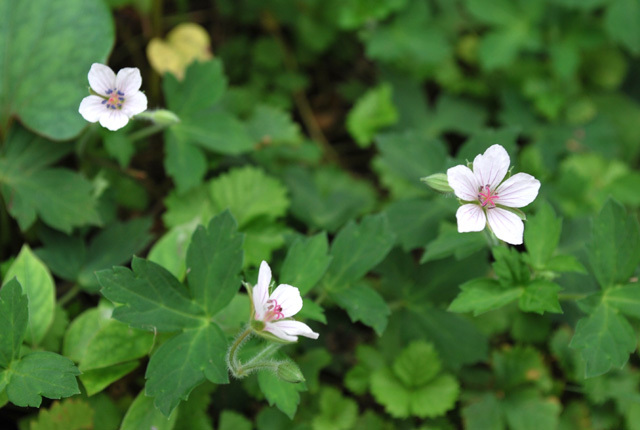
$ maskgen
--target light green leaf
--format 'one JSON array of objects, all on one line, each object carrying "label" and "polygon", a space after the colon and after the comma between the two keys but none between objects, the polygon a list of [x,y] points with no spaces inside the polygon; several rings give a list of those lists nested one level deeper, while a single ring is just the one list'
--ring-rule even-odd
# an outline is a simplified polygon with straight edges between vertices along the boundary
[{"label": "light green leaf", "polygon": [[583,265],[575,256],[571,255],[564,255],[560,254],[552,257],[546,264],[545,268],[552,271],[559,272],[572,272],[586,274],[587,272]]},{"label": "light green leaf", "polygon": [[28,245],[24,245],[5,275],[5,282],[15,277],[22,287],[29,300],[29,320],[25,340],[33,345],[39,344],[44,337],[53,321],[55,301],[55,286],[54,281],[48,269],[33,253]]},{"label": "light green leaf", "polygon": [[167,417],[158,409],[154,406],[154,402],[152,398],[147,396],[143,390],[137,396],[127,411],[121,425],[120,430],[137,430],[144,429],[165,430],[173,430],[178,414],[174,413]]},{"label": "light green leaf", "polygon": [[252,430],[252,422],[248,419],[242,415],[236,412],[229,410],[223,410],[220,415],[218,430]]},{"label": "light green leaf", "polygon": [[423,418],[428,417],[432,418],[444,415],[448,410],[453,409],[458,398],[460,387],[458,381],[451,374],[444,374],[438,376],[427,385],[416,389],[411,396],[411,408],[413,415]]},{"label": "light green leaf", "polygon": [[79,377],[86,391],[88,396],[92,396],[100,392],[113,383],[121,379],[126,375],[130,373],[140,365],[140,361],[128,361],[123,363],[101,368],[84,371]]},{"label": "light green leaf", "polygon": [[332,260],[332,256],[328,255],[328,251],[329,247],[326,233],[320,233],[316,235],[308,238],[298,237],[291,245],[288,251],[280,271],[280,283],[288,284],[299,288],[301,295],[304,295],[314,287],[323,276]]},{"label": "light green leaf", "polygon": [[328,291],[337,291],[345,288],[362,277],[384,259],[395,242],[395,235],[391,231],[386,216],[381,214],[364,217],[359,225],[353,222],[348,223],[335,237],[331,246],[331,254],[333,260],[324,278],[324,284]]},{"label": "light green leaf", "polygon": [[530,257],[530,261],[534,268],[539,269],[543,268],[551,258],[556,249],[559,242],[562,225],[562,220],[556,217],[552,207],[547,202],[541,206],[539,210],[535,215],[528,218],[524,234],[524,239],[527,250]]},{"label": "light green leaf", "polygon": [[208,316],[213,316],[230,302],[236,294],[241,284],[239,273],[242,268],[243,256],[243,241],[244,235],[237,232],[237,225],[230,212],[225,211],[211,220],[207,229],[202,226],[198,227],[193,235],[187,254],[187,264],[189,271],[187,276],[191,292],[196,302],[202,306]]},{"label": "light green leaf", "polygon": [[82,361],[84,354],[89,343],[93,337],[110,319],[112,312],[113,306],[104,299],[98,305],[83,312],[73,320],[65,334],[63,345],[63,354],[76,362]]},{"label": "light green leaf", "polygon": [[255,109],[250,119],[247,124],[248,132],[252,137],[254,142],[261,143],[265,145],[299,144],[302,140],[302,136],[299,125],[293,121],[288,113],[272,106],[260,104]]},{"label": "light green leaf", "polygon": [[403,383],[407,387],[420,387],[426,384],[430,381],[440,372],[442,365],[437,352],[432,344],[422,341],[414,341],[402,351],[396,358],[392,368],[394,373]]},{"label": "light green leaf", "polygon": [[505,287],[518,287],[526,284],[530,281],[531,275],[530,269],[525,263],[523,255],[514,248],[508,248],[500,246],[496,246],[492,248],[492,253],[495,260],[492,266],[500,284]]},{"label": "light green leaf", "polygon": [[382,296],[377,292],[368,286],[360,284],[356,284],[345,288],[341,288],[335,291],[330,292],[330,296],[339,306],[347,311],[352,322],[360,321],[364,324],[373,328],[380,337],[382,335],[387,325],[387,321],[391,311]]},{"label": "light green leaf", "polygon": [[10,380],[6,388],[9,400],[15,405],[24,407],[28,406],[39,407],[43,397],[54,399],[71,396],[80,393],[75,376],[81,374],[70,359],[57,354],[43,351],[36,351],[24,356],[7,370]]},{"label": "light green leaf", "polygon": [[472,16],[486,24],[499,25],[508,25],[519,19],[521,11],[518,11],[517,4],[508,0],[465,0],[466,7]]},{"label": "light green leaf", "polygon": [[148,330],[152,329],[160,331],[174,331],[182,329],[199,327],[204,324],[204,313],[202,308],[191,300],[185,287],[178,282],[168,271],[154,263],[135,257],[132,263],[133,271],[123,267],[116,267],[112,270],[107,270],[95,273],[102,288],[101,293],[107,298],[117,305],[113,313],[113,317],[134,327]]},{"label": "light green leaf", "polygon": [[562,309],[558,300],[558,293],[562,288],[556,283],[542,279],[538,279],[533,281],[525,287],[519,301],[519,306],[522,311],[529,312],[535,312],[542,315],[545,312],[558,313],[562,313]]},{"label": "light green leaf", "polygon": [[[213,428],[211,413],[209,411],[211,404],[211,394],[215,387],[212,383],[204,383],[195,388],[189,396],[189,400],[180,404],[178,411],[178,418],[174,430],[212,430]],[[224,411],[220,419],[219,430],[223,426]]]},{"label": "light green leaf", "polygon": [[228,383],[228,372],[225,357],[227,350],[227,341],[225,336],[219,328],[213,322],[208,325],[197,329],[188,330],[171,338],[158,349],[151,358],[145,376],[147,380],[145,393],[149,396],[154,397],[154,404],[164,415],[168,417],[181,400],[186,400],[192,389],[207,379],[217,384]]},{"label": "light green leaf", "polygon": [[114,27],[110,10],[100,1],[69,0],[62,8],[46,0],[27,0],[18,2],[1,2],[0,11],[0,65],[3,75],[0,81],[0,128],[6,131],[10,116],[17,116],[28,128],[53,139],[64,140],[76,136],[87,123],[77,111],[83,97],[87,95],[87,74],[92,62],[103,62],[114,44]]},{"label": "light green leaf", "polygon": [[312,422],[313,430],[348,430],[352,429],[358,416],[358,406],[355,400],[343,396],[337,388],[329,387],[324,387],[320,393],[319,400],[320,413],[314,417]]},{"label": "light green leaf", "polygon": [[591,241],[589,245],[589,260],[592,270],[600,285],[604,289],[618,283],[626,283],[640,264],[640,228],[637,218],[632,214],[627,215],[624,207],[610,198],[593,221]]},{"label": "light green leaf", "polygon": [[406,418],[410,416],[411,412],[411,397],[413,393],[405,388],[401,382],[393,374],[389,368],[384,367],[374,372],[371,376],[371,392],[377,402],[383,405],[387,413],[396,418]]},{"label": "light green leaf", "polygon": [[207,162],[206,157],[202,149],[190,143],[188,139],[171,131],[165,132],[165,153],[164,166],[166,171],[174,180],[177,193],[184,193],[200,184],[204,178],[207,168]]},{"label": "light green leaf", "polygon": [[195,61],[187,68],[185,78],[181,82],[173,74],[168,74],[164,76],[163,85],[163,91],[166,98],[169,109],[175,113],[180,117],[183,114],[195,114],[215,106],[220,100],[227,88],[227,80],[224,74],[222,61],[218,60],[212,60],[203,62]]},{"label": "light green leaf", "polygon": [[276,405],[278,409],[287,415],[291,420],[295,415],[296,411],[300,402],[300,396],[299,392],[305,390],[304,384],[293,384],[279,379],[274,373],[266,371],[260,371],[257,377],[260,389],[266,398],[270,405]]},{"label": "light green leaf", "polygon": [[537,430],[557,428],[561,409],[560,403],[555,398],[543,398],[532,390],[515,394],[505,398],[503,410],[510,429],[517,430]]},{"label": "light green leaf", "polygon": [[612,368],[620,368],[626,364],[630,353],[636,349],[636,338],[634,330],[627,320],[614,309],[606,304],[600,304],[591,315],[578,321],[575,334],[570,343],[570,348],[579,349],[586,364],[585,371],[585,377],[589,378],[606,373]]},{"label": "light green leaf", "polygon": [[54,402],[49,409],[42,408],[38,414],[37,418],[30,423],[29,430],[84,430],[93,428],[94,414],[93,408],[85,401],[78,399],[67,399],[61,402]]},{"label": "light green leaf", "polygon": [[155,243],[151,249],[148,256],[149,261],[156,263],[168,270],[173,276],[180,280],[184,279],[186,272],[186,256],[192,235],[199,223],[199,218],[189,223],[175,226],[170,228],[171,229]]},{"label": "light green leaf", "polygon": [[19,282],[13,278],[0,289],[0,367],[8,368],[11,362],[19,357],[21,347],[28,324],[28,298],[23,292]]},{"label": "light green leaf", "polygon": [[448,309],[451,312],[473,312],[475,316],[495,309],[498,309],[519,298],[523,293],[524,288],[511,288],[507,289],[500,286],[498,282],[491,279],[479,278],[466,282],[460,286],[462,291],[450,305]]},{"label": "light green leaf", "polygon": [[640,286],[636,283],[618,287],[613,287],[604,291],[602,299],[605,304],[610,305],[625,315],[636,318],[640,318]]},{"label": "light green leaf", "polygon": [[526,35],[510,28],[492,30],[482,38],[478,52],[481,65],[487,71],[492,71],[496,69],[508,67],[514,63],[521,48],[524,42],[523,39]]},{"label": "light green leaf", "polygon": [[369,90],[359,99],[347,115],[346,126],[348,131],[360,147],[367,147],[371,145],[373,137],[380,129],[394,124],[398,120],[398,115],[392,101],[392,87],[387,83],[383,83],[377,87]]},{"label": "light green leaf", "polygon": [[68,233],[75,227],[90,224],[100,224],[100,218],[96,210],[96,202],[91,184],[78,174],[66,169],[45,167],[63,155],[69,148],[63,145],[61,149],[51,150],[46,147],[54,144],[35,137],[22,128],[14,127],[8,137],[0,157],[0,190],[10,214],[17,220],[22,231],[27,230],[35,221],[37,215],[48,225]]}]

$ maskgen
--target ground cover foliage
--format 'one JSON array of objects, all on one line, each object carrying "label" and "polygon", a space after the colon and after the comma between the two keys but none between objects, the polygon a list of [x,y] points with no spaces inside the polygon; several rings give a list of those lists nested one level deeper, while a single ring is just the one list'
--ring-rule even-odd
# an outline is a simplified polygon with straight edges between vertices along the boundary
[{"label": "ground cover foliage", "polygon": [[[640,429],[639,318],[640,208],[640,2],[636,0],[116,0],[0,1],[0,421],[6,429],[333,429]],[[542,183],[535,201],[521,210],[526,214],[523,245],[510,246],[487,232],[459,233],[456,224],[457,197],[428,188],[420,179],[468,162],[496,143],[507,149],[513,171],[533,175]],[[86,122],[78,111],[92,63],[140,69],[149,110],[116,132]],[[297,286],[305,304],[295,316],[320,335],[285,345],[243,333],[259,332],[270,322],[252,321],[252,292],[262,260],[270,264],[275,283]]]}]

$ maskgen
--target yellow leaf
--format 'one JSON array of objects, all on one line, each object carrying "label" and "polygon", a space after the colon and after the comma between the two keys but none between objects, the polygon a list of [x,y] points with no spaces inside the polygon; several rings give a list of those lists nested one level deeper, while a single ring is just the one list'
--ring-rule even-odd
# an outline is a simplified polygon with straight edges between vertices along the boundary
[{"label": "yellow leaf", "polygon": [[210,51],[210,38],[205,29],[198,25],[193,23],[183,23],[176,27],[167,34],[166,41],[159,38],[153,38],[147,46],[147,56],[150,64],[157,73],[162,74],[169,72],[176,76],[179,80],[183,79],[187,66],[196,60],[204,61],[213,57]]}]

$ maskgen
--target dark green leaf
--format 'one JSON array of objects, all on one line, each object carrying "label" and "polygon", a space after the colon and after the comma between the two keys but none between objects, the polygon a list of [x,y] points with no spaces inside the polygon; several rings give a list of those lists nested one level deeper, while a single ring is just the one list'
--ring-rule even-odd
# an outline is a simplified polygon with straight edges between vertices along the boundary
[{"label": "dark green leaf", "polygon": [[514,248],[508,248],[497,246],[492,249],[492,251],[495,261],[492,266],[500,284],[506,287],[522,286],[527,284],[530,280],[531,274],[529,269],[523,260],[523,256]]},{"label": "dark green leaf", "polygon": [[88,396],[92,396],[100,392],[113,383],[121,379],[126,375],[130,373],[140,365],[140,361],[128,361],[123,363],[105,367],[84,371],[79,377],[86,391]]},{"label": "dark green leaf", "polygon": [[472,312],[477,315],[496,309],[498,309],[519,298],[523,293],[523,288],[503,288],[496,280],[482,278],[478,278],[467,282],[459,287],[462,291],[451,304],[448,309],[450,312]]},{"label": "dark green leaf", "polygon": [[625,315],[640,319],[640,287],[637,283],[618,287],[613,287],[605,291],[603,295],[603,302],[613,307]]},{"label": "dark green leaf", "polygon": [[640,51],[640,4],[635,0],[618,0],[609,4],[605,16],[605,27],[612,38],[623,45],[633,53],[637,55]]},{"label": "dark green leaf", "polygon": [[526,312],[535,312],[541,314],[545,312],[558,313],[562,313],[562,309],[558,300],[558,292],[562,289],[557,283],[541,279],[533,281],[524,288],[524,291],[520,297],[519,304],[520,309]]},{"label": "dark green leaf", "polygon": [[459,233],[454,225],[442,224],[438,237],[427,244],[425,253],[423,254],[420,262],[425,263],[430,261],[437,260],[447,257],[452,256],[459,260],[479,251],[487,246],[487,240],[483,232]]},{"label": "dark green leaf", "polygon": [[94,414],[93,408],[85,401],[78,399],[68,399],[62,402],[54,402],[49,409],[42,408],[39,413],[37,419],[31,422],[29,430],[83,430],[93,428]]},{"label": "dark green leaf", "polygon": [[560,237],[562,226],[562,220],[556,217],[552,207],[546,202],[534,216],[528,217],[524,234],[524,241],[533,267],[537,269],[543,268],[551,258],[557,247]]},{"label": "dark green leaf", "polygon": [[372,327],[378,335],[382,335],[387,325],[387,321],[391,311],[385,301],[376,291],[369,287],[361,284],[357,284],[346,288],[342,288],[330,293],[331,298],[342,308],[346,310],[353,323],[354,322],[360,321],[366,325]]},{"label": "dark green leaf", "polygon": [[512,395],[505,399],[503,408],[507,422],[510,429],[519,430],[532,430],[557,428],[561,407],[560,403],[555,398],[544,398],[531,390]]},{"label": "dark green leaf", "polygon": [[423,200],[401,200],[393,202],[386,210],[387,217],[392,231],[396,234],[398,241],[404,251],[409,251],[425,245],[436,238],[439,224],[441,220],[451,215],[455,212],[453,199],[443,199],[437,198],[431,201]]},{"label": "dark green leaf", "polygon": [[28,320],[28,298],[23,292],[19,282],[14,278],[5,284],[0,290],[0,367],[7,368],[11,362],[19,357],[21,345],[27,328]]},{"label": "dark green leaf", "polygon": [[121,424],[120,430],[137,430],[144,429],[165,430],[173,430],[178,414],[173,414],[167,418],[158,408],[154,407],[154,399],[147,396],[143,390],[138,395],[130,406]]},{"label": "dark green leaf", "polygon": [[258,372],[258,381],[260,389],[265,396],[270,405],[276,405],[278,409],[287,415],[292,420],[300,402],[300,396],[299,392],[304,390],[304,384],[293,384],[279,379],[274,373],[266,371]]},{"label": "dark green leaf", "polygon": [[255,109],[251,118],[247,124],[248,130],[252,137],[254,142],[267,145],[294,144],[298,144],[302,141],[302,137],[299,125],[291,119],[289,114],[277,108],[266,105],[258,105]]},{"label": "dark green leaf", "polygon": [[192,189],[201,183],[204,178],[207,168],[207,162],[206,157],[202,149],[190,143],[186,137],[170,130],[165,133],[165,147],[166,155],[164,161],[165,171],[172,177],[175,182],[177,193],[183,193]]},{"label": "dark green leaf", "polygon": [[314,236],[306,238],[298,237],[291,245],[288,251],[280,271],[280,283],[289,284],[295,286],[300,289],[301,295],[304,295],[314,287],[323,276],[332,260],[332,256],[328,255],[329,248],[326,233],[320,233]]},{"label": "dark green leaf", "polygon": [[382,154],[382,159],[390,168],[393,171],[409,181],[414,182],[419,186],[424,186],[419,183],[420,178],[443,170],[445,166],[446,152],[444,145],[439,139],[425,137],[413,132],[386,134],[378,136],[376,140],[376,144]]},{"label": "dark green leaf", "polygon": [[462,411],[466,428],[468,430],[504,430],[505,426],[500,403],[493,394],[485,394],[477,401],[466,406]]},{"label": "dark green leaf", "polygon": [[202,226],[198,227],[193,236],[187,253],[188,279],[191,292],[194,298],[204,309],[207,315],[212,316],[225,307],[236,294],[241,284],[239,273],[242,268],[243,256],[243,234],[237,232],[237,225],[231,213],[226,211],[211,220],[207,229]]}]

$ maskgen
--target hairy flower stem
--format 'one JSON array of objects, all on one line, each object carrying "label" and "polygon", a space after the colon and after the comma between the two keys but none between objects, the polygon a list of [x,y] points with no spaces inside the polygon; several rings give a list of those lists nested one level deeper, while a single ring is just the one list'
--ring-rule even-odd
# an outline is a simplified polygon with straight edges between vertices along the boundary
[{"label": "hairy flower stem", "polygon": [[245,377],[258,370],[269,370],[276,371],[280,363],[268,358],[279,349],[281,345],[274,343],[270,343],[256,355],[245,363],[242,363],[238,357],[239,352],[242,346],[250,337],[252,333],[252,329],[248,326],[236,339],[229,349],[227,356],[227,364],[231,373],[235,378],[240,379]]}]

